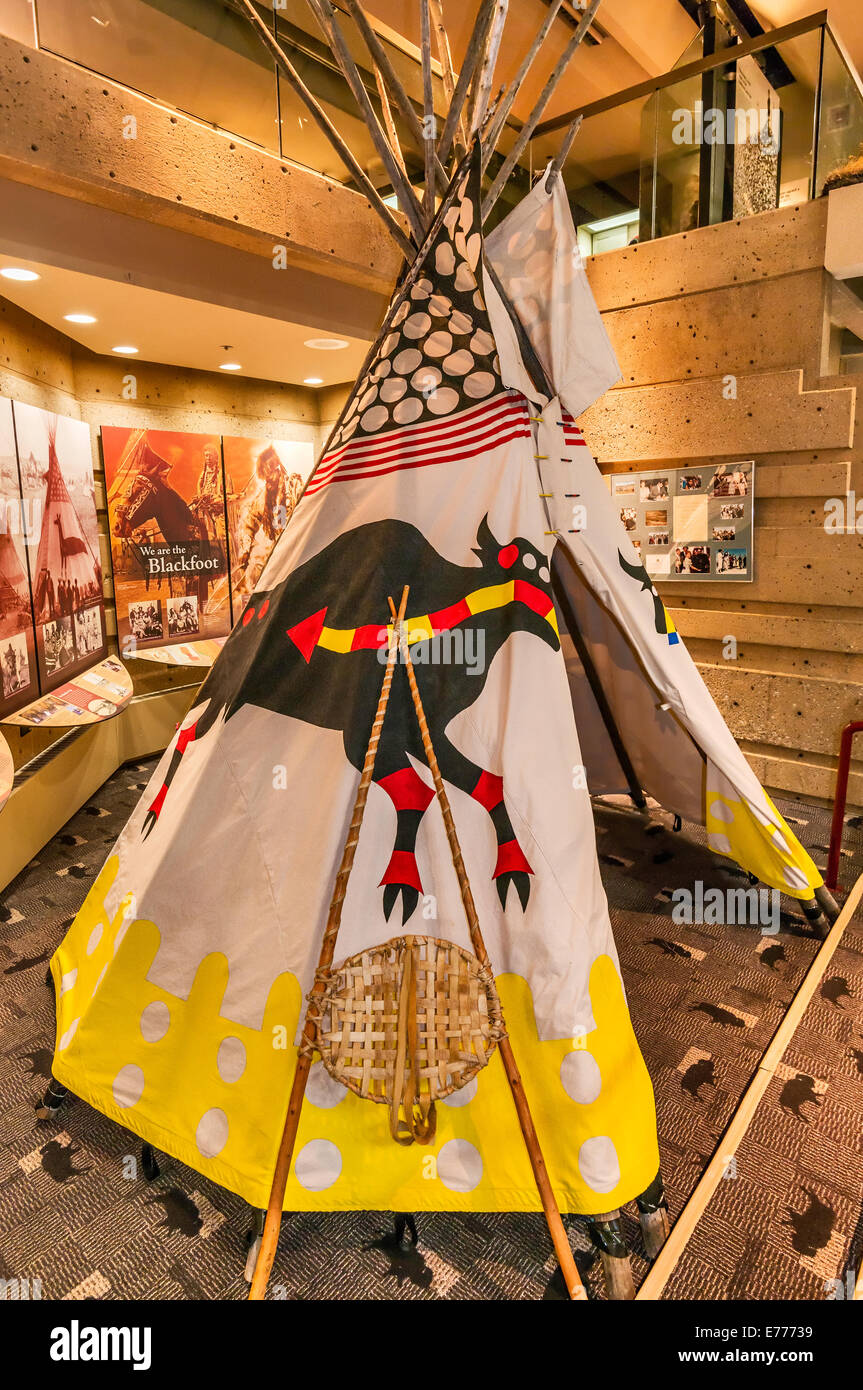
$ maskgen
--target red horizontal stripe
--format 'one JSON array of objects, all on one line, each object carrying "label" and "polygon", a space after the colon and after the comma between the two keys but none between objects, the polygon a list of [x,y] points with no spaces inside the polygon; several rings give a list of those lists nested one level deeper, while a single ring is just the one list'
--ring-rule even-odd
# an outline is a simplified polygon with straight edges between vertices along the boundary
[{"label": "red horizontal stripe", "polygon": [[358,470],[384,462],[418,456],[426,457],[449,450],[454,444],[491,439],[496,431],[510,427],[517,421],[527,425],[527,417],[522,412],[509,409],[489,419],[475,422],[471,427],[451,429],[417,443],[412,440],[399,439],[394,445],[391,439],[383,440],[375,449],[365,449],[360,453],[343,457],[338,463],[316,470],[313,481],[317,483],[330,479],[337,473],[347,469]]},{"label": "red horizontal stripe", "polygon": [[[441,456],[425,459],[421,458],[376,469],[369,469],[360,473],[349,473],[340,471],[331,478],[323,481],[318,488],[307,487],[307,493],[316,491],[337,482],[362,480],[404,470],[458,461],[474,457],[487,451],[486,445],[481,443],[474,447],[455,453],[448,453]],[[530,438],[530,428],[518,428],[509,433],[504,434],[495,439],[494,446],[498,447],[519,438]]]},{"label": "red horizontal stripe", "polygon": [[366,457],[373,457],[383,450],[397,451],[404,448],[425,447],[435,441],[445,442],[450,437],[488,425],[490,416],[501,419],[514,414],[521,414],[527,420],[527,406],[523,397],[498,397],[480,408],[461,412],[455,417],[361,439],[354,439],[340,449],[323,456],[318,471],[330,471],[344,460],[361,461]]},{"label": "red horizontal stripe", "polygon": [[323,456],[322,463],[340,459],[344,454],[376,446],[379,442],[384,443],[405,439],[421,441],[426,434],[439,434],[454,428],[458,429],[479,420],[490,411],[515,408],[527,414],[527,401],[520,393],[504,392],[476,406],[466,408],[455,417],[445,418],[402,427],[401,429],[383,434],[351,439],[345,444]]},{"label": "red horizontal stripe", "polygon": [[361,460],[346,457],[339,465],[323,471],[317,470],[311,481],[307,491],[316,491],[323,485],[337,477],[344,476],[352,469],[354,477],[362,477],[364,472],[391,460],[397,460],[407,464],[414,459],[431,462],[443,461],[456,456],[451,452],[452,444],[458,443],[464,446],[494,447],[502,432],[521,425],[521,433],[527,436],[529,432],[527,417],[519,412],[514,415],[510,412],[505,417],[485,422],[486,427],[479,432],[475,429],[455,432],[451,440],[439,440],[423,448],[410,449],[402,448],[390,448],[382,449]]}]

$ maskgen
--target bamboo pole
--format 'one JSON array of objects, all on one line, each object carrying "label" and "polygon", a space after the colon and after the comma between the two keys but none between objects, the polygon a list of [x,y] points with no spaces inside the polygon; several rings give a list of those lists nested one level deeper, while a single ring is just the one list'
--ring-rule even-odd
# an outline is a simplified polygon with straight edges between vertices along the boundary
[{"label": "bamboo pole", "polygon": [[413,231],[414,238],[418,246],[424,234],[425,226],[422,210],[411,185],[395,158],[372,105],[370,98],[340,29],[330,0],[308,0],[308,4],[329,43],[334,56],[361,112],[376,150],[381,159]]},{"label": "bamboo pole", "polygon": [[[358,0],[345,0],[346,7],[357,26],[374,63],[380,70],[386,85],[401,113],[417,150],[424,153],[424,141],[421,123],[412,102],[394,69],[385,48],[370,23]],[[435,169],[438,186],[442,192],[446,190],[449,180],[445,170],[435,154]]]},{"label": "bamboo pole", "polygon": [[737,1153],[765,1093],[822,978],[863,895],[863,874],[854,885],[839,916],[819,950],[773,1037],[708,1165],[671,1230],[669,1237],[636,1295],[637,1300],[659,1300],[685,1250],[701,1217],[724,1177],[729,1159]]},{"label": "bamboo pole", "polygon": [[479,75],[472,91],[471,113],[468,125],[470,137],[482,127],[493,83],[495,69],[508,11],[509,0],[496,0],[496,5],[489,31]]},{"label": "bamboo pole", "polygon": [[516,96],[530,69],[560,9],[563,0],[553,0],[538,31],[513,80],[507,89],[488,137],[488,150],[483,165],[484,169],[491,154],[495,150],[499,138],[514,103]]},{"label": "bamboo pole", "polygon": [[[519,1071],[513,1053],[509,1037],[505,1034],[498,1044],[504,1068],[513,1098],[526,1148],[553,1245],[571,1300],[584,1300],[587,1296],[579,1275],[570,1244],[551,1185]],[[432,742],[403,625],[397,621],[400,645],[419,725],[426,760],[431,772],[460,888],[473,950],[481,964],[491,969],[448,799]],[[390,598],[391,611],[395,616],[395,606]]]},{"label": "bamboo pole", "polygon": [[414,254],[414,248],[374,186],[314,96],[305,85],[283,49],[266,25],[250,0],[238,0],[252,25],[289,83],[305,105],[318,125],[330,142],[373,208],[405,255],[411,259]]},{"label": "bamboo pole", "polygon": [[[324,987],[319,974],[329,968],[332,963],[345,895],[354,859],[390,692],[398,651],[397,635],[406,607],[409,589],[404,587],[381,689],[347,836],[331,899],[312,991],[313,996],[321,995]],[[262,1240],[249,1296],[250,1302],[264,1299],[277,1248],[284,1198],[315,1041],[315,1030],[310,1003],[307,1007],[286,1117],[276,1163]]]},{"label": "bamboo pole", "polygon": [[539,97],[495,179],[491,189],[483,205],[482,215],[484,222],[488,217],[518,161],[521,157],[548,102],[554,92],[575,52],[588,32],[602,0],[591,0],[588,5],[570,41],[567,45],[541,92]]},{"label": "bamboo pole", "polygon": [[[445,165],[450,152],[457,125],[461,118],[465,100],[478,60],[484,48],[488,30],[494,12],[495,0],[482,0],[459,74],[453,98],[438,146],[438,159]],[[455,153],[461,158],[462,150],[457,144]]]},{"label": "bamboo pole", "polygon": [[435,147],[435,124],[431,67],[431,38],[429,0],[420,0],[421,34],[421,54],[424,116],[423,127],[425,182],[423,208],[427,220],[431,218],[434,210],[435,176],[434,165],[436,152]]}]

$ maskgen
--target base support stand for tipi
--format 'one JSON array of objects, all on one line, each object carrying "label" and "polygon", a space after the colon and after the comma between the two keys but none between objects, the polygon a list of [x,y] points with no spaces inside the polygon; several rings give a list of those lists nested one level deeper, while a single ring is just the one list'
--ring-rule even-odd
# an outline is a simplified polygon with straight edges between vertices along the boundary
[{"label": "base support stand for tipi", "polygon": [[619,1209],[610,1212],[593,1216],[588,1219],[588,1230],[592,1242],[599,1252],[607,1294],[610,1301],[627,1301],[635,1299],[635,1288],[628,1250],[622,1234]]},{"label": "base support stand for tipi", "polygon": [[414,1247],[418,1246],[418,1232],[416,1220],[412,1213],[394,1213],[394,1239],[399,1250],[403,1253],[407,1253]]},{"label": "base support stand for tipi", "polygon": [[36,1116],[38,1120],[42,1121],[54,1118],[59,1111],[68,1094],[68,1089],[52,1078],[47,1088],[41,1103],[36,1108]]},{"label": "base support stand for tipi", "polygon": [[262,1242],[264,1229],[267,1213],[265,1209],[255,1209],[253,1213],[253,1224],[247,1235],[247,1256],[244,1271],[245,1282],[251,1285],[253,1281],[256,1266]]},{"label": "base support stand for tipi", "polygon": [[670,1221],[661,1173],[657,1173],[656,1177],[649,1186],[636,1200],[645,1252],[649,1261],[655,1259],[668,1237],[670,1230]]}]

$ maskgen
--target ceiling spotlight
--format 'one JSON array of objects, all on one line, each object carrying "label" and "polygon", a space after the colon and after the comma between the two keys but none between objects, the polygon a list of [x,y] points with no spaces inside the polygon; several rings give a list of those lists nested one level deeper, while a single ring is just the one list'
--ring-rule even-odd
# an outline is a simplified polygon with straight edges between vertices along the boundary
[{"label": "ceiling spotlight", "polygon": [[84,313],[71,313],[63,316],[66,321],[77,324],[90,325],[97,322],[96,316]]},{"label": "ceiling spotlight", "polygon": [[0,275],[7,279],[15,281],[26,282],[36,281],[40,279],[40,275],[34,271],[28,269],[17,267],[5,267],[0,270]]},{"label": "ceiling spotlight", "polygon": [[305,340],[305,346],[313,349],[325,351],[332,351],[344,349],[349,346],[349,341],[339,338],[322,337]]},{"label": "ceiling spotlight", "polygon": [[234,362],[228,362],[220,364],[220,370],[227,371],[238,371],[242,369],[242,364]]},{"label": "ceiling spotlight", "polygon": [[318,386],[323,384],[323,379],[318,377],[308,377],[304,379],[304,384],[311,386]]},{"label": "ceiling spotlight", "polygon": [[113,347],[112,350],[115,353],[125,355],[132,355],[136,354],[140,351],[136,346],[128,345],[119,345]]}]

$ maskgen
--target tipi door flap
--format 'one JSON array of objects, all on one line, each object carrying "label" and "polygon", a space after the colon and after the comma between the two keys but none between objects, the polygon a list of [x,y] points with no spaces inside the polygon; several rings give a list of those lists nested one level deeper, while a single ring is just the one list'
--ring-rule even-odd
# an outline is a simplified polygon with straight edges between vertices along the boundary
[{"label": "tipi door flap", "polygon": [[[617,621],[600,602],[574,564],[568,550],[560,546],[555,557],[555,575],[565,587],[570,606],[578,620],[581,639],[587,647],[620,736],[643,791],[670,812],[704,825],[704,756],[688,732],[680,724],[646,674],[633,647]],[[591,751],[595,745],[595,724],[602,721],[595,701],[589,696],[595,715],[589,730],[578,727],[580,747],[587,752],[588,786],[594,795],[600,790],[591,779]],[[574,670],[568,661],[567,667],[572,687],[574,674],[581,685],[588,686],[579,662]],[[626,780],[621,770],[619,785],[613,790],[628,791]],[[577,711],[584,708],[585,696],[572,700]],[[604,742],[610,747],[610,740],[606,734]]]}]

